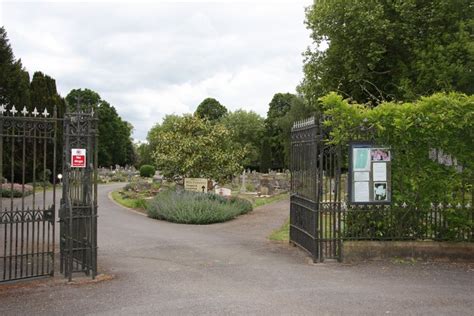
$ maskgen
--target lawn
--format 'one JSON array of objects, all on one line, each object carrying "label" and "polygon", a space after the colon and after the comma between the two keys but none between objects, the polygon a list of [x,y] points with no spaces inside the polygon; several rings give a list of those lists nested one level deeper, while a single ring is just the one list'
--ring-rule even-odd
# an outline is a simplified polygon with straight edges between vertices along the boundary
[{"label": "lawn", "polygon": [[123,193],[122,191],[115,191],[110,195],[112,195],[112,199],[121,205],[130,208],[140,211],[145,212],[146,210],[146,200],[143,198],[126,198]]},{"label": "lawn", "polygon": [[238,197],[241,198],[249,200],[252,204],[254,208],[259,207],[264,205],[278,202],[289,198],[289,194],[287,193],[281,193],[276,195],[268,197],[260,197],[243,194],[239,194]]}]

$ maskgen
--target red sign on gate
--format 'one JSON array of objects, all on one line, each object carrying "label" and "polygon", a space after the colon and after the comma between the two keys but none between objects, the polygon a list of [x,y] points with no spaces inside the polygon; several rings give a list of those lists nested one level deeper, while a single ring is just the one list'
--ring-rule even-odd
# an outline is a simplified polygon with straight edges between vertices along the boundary
[{"label": "red sign on gate", "polygon": [[85,168],[86,166],[86,149],[71,149],[71,167],[80,168]]}]

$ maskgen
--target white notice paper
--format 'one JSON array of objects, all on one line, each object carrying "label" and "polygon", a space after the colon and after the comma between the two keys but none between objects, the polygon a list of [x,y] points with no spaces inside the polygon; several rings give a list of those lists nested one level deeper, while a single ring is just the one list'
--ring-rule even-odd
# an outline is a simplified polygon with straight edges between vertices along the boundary
[{"label": "white notice paper", "polygon": [[354,182],[354,202],[369,202],[369,182]]},{"label": "white notice paper", "polygon": [[368,172],[354,172],[354,181],[367,181],[371,180],[369,178],[370,173]]},{"label": "white notice paper", "polygon": [[373,181],[387,181],[387,172],[386,163],[384,162],[382,163],[373,163]]}]

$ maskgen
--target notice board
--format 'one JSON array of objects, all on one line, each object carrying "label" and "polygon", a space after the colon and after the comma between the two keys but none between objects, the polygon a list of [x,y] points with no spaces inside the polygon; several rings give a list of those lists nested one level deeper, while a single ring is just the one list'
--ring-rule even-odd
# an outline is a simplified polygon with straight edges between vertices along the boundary
[{"label": "notice board", "polygon": [[392,158],[390,148],[385,146],[375,145],[371,143],[351,143],[349,147],[349,175],[348,179],[349,193],[349,200],[351,204],[391,204],[391,164]]}]

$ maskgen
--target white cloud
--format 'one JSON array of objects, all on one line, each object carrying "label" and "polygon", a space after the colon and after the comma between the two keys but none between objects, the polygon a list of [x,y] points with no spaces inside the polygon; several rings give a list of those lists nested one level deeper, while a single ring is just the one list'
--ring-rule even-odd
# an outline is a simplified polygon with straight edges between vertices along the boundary
[{"label": "white cloud", "polygon": [[293,92],[302,77],[302,53],[310,43],[309,34],[304,25],[304,7],[310,4],[311,0],[298,1],[257,2],[249,1],[216,1],[208,3],[193,1],[177,3],[165,1],[158,3],[148,1],[136,3],[102,1],[98,3],[69,1],[65,4],[56,2],[38,3],[7,2],[0,6],[0,15],[8,33],[15,54],[30,72],[40,70],[55,78],[60,92],[64,97],[72,88],[89,88],[95,90],[106,100],[116,107],[120,115],[135,126],[134,137],[143,141],[149,128],[167,114],[193,112],[198,104],[206,97],[214,97],[231,110],[242,108],[255,111],[265,117],[271,97],[278,92]]}]

